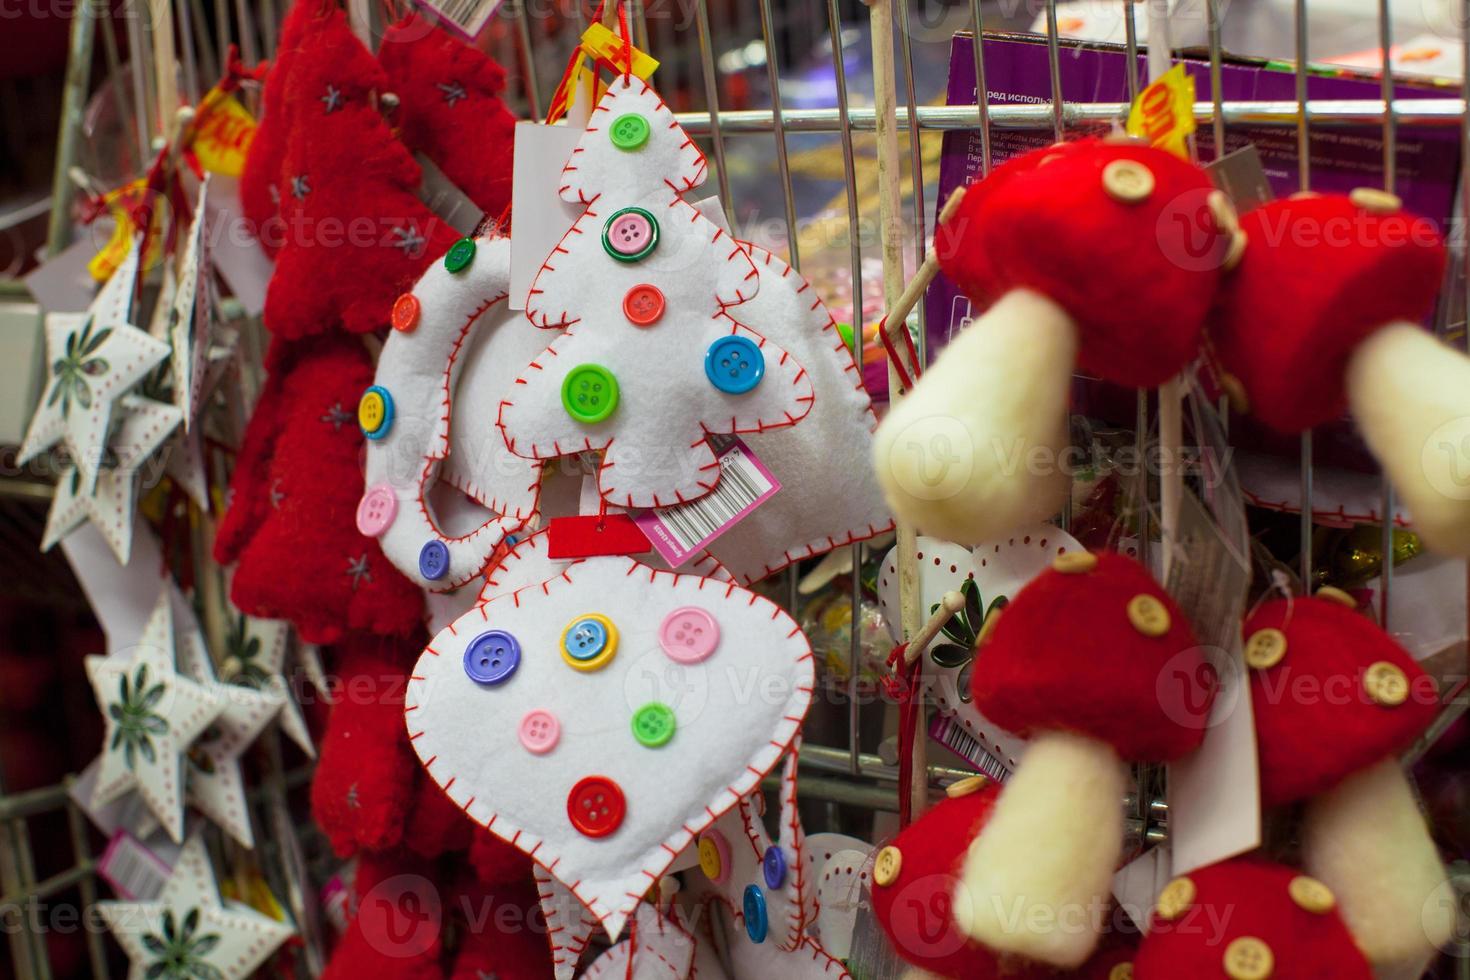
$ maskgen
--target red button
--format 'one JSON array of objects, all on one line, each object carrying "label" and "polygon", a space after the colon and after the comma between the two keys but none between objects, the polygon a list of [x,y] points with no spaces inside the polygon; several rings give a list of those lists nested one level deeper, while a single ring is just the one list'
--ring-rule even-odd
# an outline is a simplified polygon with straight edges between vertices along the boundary
[{"label": "red button", "polygon": [[568,815],[571,823],[583,835],[593,838],[605,837],[613,833],[621,824],[625,816],[626,804],[622,791],[614,781],[602,776],[589,776],[578,782],[572,789],[568,797]]},{"label": "red button", "polygon": [[627,318],[637,326],[650,326],[662,317],[665,307],[665,300],[663,294],[656,286],[649,284],[642,284],[632,287],[626,294],[623,303],[623,310]]},{"label": "red button", "polygon": [[399,295],[392,308],[390,319],[394,329],[403,332],[412,331],[417,325],[421,311],[420,302],[412,293]]}]

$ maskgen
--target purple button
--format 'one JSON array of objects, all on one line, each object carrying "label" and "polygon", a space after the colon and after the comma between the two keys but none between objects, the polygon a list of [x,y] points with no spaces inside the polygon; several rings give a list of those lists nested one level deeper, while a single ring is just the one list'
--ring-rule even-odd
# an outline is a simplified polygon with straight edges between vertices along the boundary
[{"label": "purple button", "polygon": [[520,646],[514,635],[502,630],[489,630],[477,636],[467,648],[464,657],[464,668],[471,680],[484,685],[497,685],[509,678],[518,668],[521,656]]}]

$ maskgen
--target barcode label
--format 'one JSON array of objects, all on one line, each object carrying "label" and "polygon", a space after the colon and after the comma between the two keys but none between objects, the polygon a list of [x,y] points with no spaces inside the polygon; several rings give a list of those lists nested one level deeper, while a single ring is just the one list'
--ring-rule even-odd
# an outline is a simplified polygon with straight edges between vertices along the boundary
[{"label": "barcode label", "polygon": [[470,41],[474,41],[484,28],[489,19],[501,5],[502,0],[423,0],[423,4],[439,16],[441,24]]},{"label": "barcode label", "polygon": [[137,901],[151,901],[160,894],[171,873],[171,868],[161,859],[126,830],[120,830],[113,835],[98,864],[98,874],[111,884],[121,898]]},{"label": "barcode label", "polygon": [[780,489],[780,484],[740,439],[734,438],[718,457],[722,475],[714,490],[702,497],[678,505],[641,512],[633,518],[663,558],[673,567],[679,567],[697,552],[748,515]]},{"label": "barcode label", "polygon": [[1010,771],[981,745],[979,741],[964,729],[960,722],[949,716],[936,715],[931,718],[929,729],[930,736],[972,764],[982,773],[997,782],[1004,782],[1010,777]]}]

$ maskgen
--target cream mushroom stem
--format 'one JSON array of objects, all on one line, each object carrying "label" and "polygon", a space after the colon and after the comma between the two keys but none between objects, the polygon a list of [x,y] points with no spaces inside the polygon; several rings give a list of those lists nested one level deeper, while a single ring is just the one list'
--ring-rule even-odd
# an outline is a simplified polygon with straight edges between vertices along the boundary
[{"label": "cream mushroom stem", "polygon": [[874,464],[878,481],[895,515],[925,532],[957,543],[975,544],[1024,523],[1045,520],[1059,511],[1070,486],[1063,468],[1070,380],[1076,359],[1077,326],[1064,309],[1039,292],[1014,289],[955,337],[907,396],[894,406],[874,435]]},{"label": "cream mushroom stem", "polygon": [[1470,359],[1440,342],[1421,327],[1402,321],[1385,325],[1358,345],[1348,363],[1346,383],[1351,410],[1366,440],[1409,511],[1414,528],[1430,549],[1458,557],[1470,557]]},{"label": "cream mushroom stem", "polygon": [[1029,744],[1018,771],[1005,786],[989,822],[969,849],[953,904],[957,925],[974,939],[998,953],[1011,953],[1066,969],[1078,967],[1095,951],[1123,839],[1123,814],[1119,802],[1125,794],[1127,769],[1108,744],[1071,733],[1042,733]]},{"label": "cream mushroom stem", "polygon": [[1304,869],[1331,889],[1346,924],[1380,980],[1416,980],[1451,937],[1456,924],[1456,897],[1413,791],[1396,759],[1389,759],[1357,773],[1308,804],[1302,829]]}]

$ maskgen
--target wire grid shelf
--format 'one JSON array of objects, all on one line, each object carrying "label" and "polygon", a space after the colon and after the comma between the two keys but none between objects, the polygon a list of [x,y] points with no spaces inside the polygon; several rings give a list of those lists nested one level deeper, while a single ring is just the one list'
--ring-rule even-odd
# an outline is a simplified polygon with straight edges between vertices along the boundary
[{"label": "wire grid shelf", "polygon": [[[859,180],[860,143],[889,125],[906,139],[910,161],[923,161],[919,143],[924,132],[977,131],[987,173],[993,130],[1049,130],[1060,140],[1075,126],[1122,119],[1127,103],[1072,103],[1062,98],[1057,0],[1044,0],[1052,98],[1048,104],[952,106],[921,105],[916,89],[911,7],[930,15],[931,0],[811,0],[735,2],[712,7],[710,0],[627,0],[637,45],[661,57],[661,90],[704,93],[704,108],[676,113],[681,124],[706,145],[726,213],[736,211],[727,151],[734,140],[762,137],[773,140],[788,257],[800,269],[799,210],[787,145],[792,135],[835,134],[841,148],[852,292],[861,297],[868,184]],[[46,930],[27,910],[76,890],[84,916],[97,898],[96,864],[85,816],[68,795],[72,779],[59,785],[0,797],[0,917],[17,977],[52,977]],[[1379,100],[1311,100],[1307,98],[1308,3],[1295,0],[1296,101],[1221,101],[1216,83],[1214,100],[1194,105],[1196,121],[1212,126],[1218,148],[1228,128],[1245,124],[1296,129],[1303,189],[1309,189],[1308,140],[1313,127],[1374,127],[1384,135],[1384,188],[1392,191],[1398,125],[1460,127],[1463,159],[1470,160],[1470,127],[1465,126],[1469,83],[1454,97],[1396,101],[1386,72]],[[865,723],[879,707],[865,707],[856,689],[860,658],[859,630],[854,627],[847,657],[844,739],[829,746],[810,741],[802,748],[801,796],[874,811],[897,808],[898,768],[864,747]],[[506,0],[491,51],[512,74],[511,98],[528,118],[544,117],[550,85],[589,18],[582,1]],[[306,933],[302,958],[309,973],[319,973],[323,961],[319,921],[296,840],[287,793],[309,775],[283,771],[276,742],[265,783],[252,797],[262,847],[266,875]],[[869,9],[896,20],[896,105],[891,120],[879,113],[872,93],[851,91],[847,56],[861,43]],[[92,58],[91,25],[84,6],[72,36],[68,107],[58,151],[53,233],[67,222],[66,172],[78,155],[78,106],[88,84],[75,66]],[[778,53],[823,46],[829,50],[836,93],[831,105],[786,107]],[[274,50],[275,1],[259,0],[257,10],[237,0],[234,22],[225,0],[213,0],[219,48],[235,39],[249,62]],[[901,184],[909,203],[903,248],[916,266],[927,248],[933,167],[912,166],[880,178]],[[204,0],[175,0],[184,42],[184,95],[194,101],[215,63],[206,47]],[[720,55],[738,49],[748,52],[747,67],[764,61],[769,109],[733,109],[729,83],[721,87]],[[65,819],[73,850],[73,864],[38,881],[27,821]],[[1312,435],[1307,433],[1299,448],[1301,577],[1310,582],[1313,490]],[[939,2],[947,26],[982,36],[988,28],[1018,26],[977,0]],[[1148,794],[1123,801],[1136,836],[1161,840],[1168,811],[1162,800]],[[1204,0],[1212,78],[1222,65],[1220,0]],[[1132,0],[1124,0],[1130,99],[1140,90]],[[87,965],[94,977],[108,976],[108,959],[100,928],[86,928]],[[1390,0],[1378,0],[1378,39],[1383,52],[1393,48]],[[1379,613],[1386,626],[1393,562],[1384,561]],[[929,766],[930,788],[970,773],[961,769]],[[1139,394],[1136,429],[1141,440],[1152,424],[1148,399]],[[1458,691],[1431,736],[1443,731],[1465,706]],[[976,44],[974,62],[976,92],[986,92],[983,46]],[[105,26],[100,32],[110,69],[118,70],[116,40]],[[1461,25],[1470,23],[1470,0],[1454,0]],[[794,609],[797,578],[789,571],[783,586]],[[856,623],[861,592],[855,574],[850,598]],[[1392,489],[1382,484],[1383,514],[1392,513]],[[1458,196],[1457,210],[1466,208],[1469,174]],[[1384,525],[1384,553],[1391,554],[1391,525]],[[129,21],[130,41],[149,25]],[[854,566],[860,563],[864,545],[854,545]],[[1464,213],[1455,214],[1455,227],[1464,229]],[[919,306],[921,355],[923,306]]]}]

